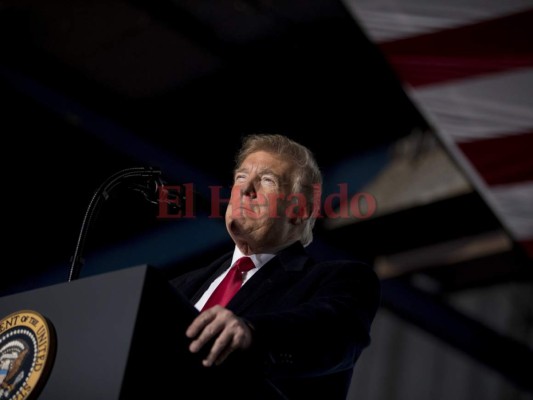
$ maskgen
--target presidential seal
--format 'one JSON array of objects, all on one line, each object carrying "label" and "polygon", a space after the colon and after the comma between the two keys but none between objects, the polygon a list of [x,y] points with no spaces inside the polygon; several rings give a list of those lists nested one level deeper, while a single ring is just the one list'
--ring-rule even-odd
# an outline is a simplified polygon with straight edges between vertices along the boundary
[{"label": "presidential seal", "polygon": [[55,335],[51,323],[39,313],[31,310],[21,310],[7,316],[0,320],[0,400],[17,400],[36,399],[48,377],[55,357]]}]

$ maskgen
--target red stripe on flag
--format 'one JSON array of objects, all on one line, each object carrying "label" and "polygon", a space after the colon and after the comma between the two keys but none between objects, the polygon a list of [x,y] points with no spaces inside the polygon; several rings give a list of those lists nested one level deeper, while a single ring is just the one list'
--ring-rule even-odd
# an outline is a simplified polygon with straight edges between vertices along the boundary
[{"label": "red stripe on flag", "polygon": [[379,46],[402,81],[407,83],[414,87],[511,69],[533,65],[533,36],[531,27],[533,26],[533,9],[508,16],[479,23],[379,44]]},{"label": "red stripe on flag", "polygon": [[533,156],[530,155],[533,148],[533,132],[527,133],[503,136],[496,138],[484,139],[467,142],[457,143],[459,147],[488,185],[493,185],[506,184],[527,181],[533,181]]},{"label": "red stripe on flag", "polygon": [[533,239],[529,239],[527,240],[519,240],[518,243],[525,251],[528,256],[533,259]]}]

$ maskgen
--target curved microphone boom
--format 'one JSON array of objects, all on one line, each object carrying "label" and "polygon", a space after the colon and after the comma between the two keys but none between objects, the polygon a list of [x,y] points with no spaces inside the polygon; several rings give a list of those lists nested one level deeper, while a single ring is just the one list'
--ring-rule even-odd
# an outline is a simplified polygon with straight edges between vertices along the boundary
[{"label": "curved microphone boom", "polygon": [[[91,200],[84,216],[74,254],[72,258],[69,276],[69,282],[78,278],[83,265],[82,254],[86,239],[88,230],[97,210],[102,202],[108,199],[112,190],[116,187],[123,183],[128,183],[130,189],[138,191],[144,195],[146,199],[153,203],[157,203],[157,200],[153,197],[163,185],[161,178],[161,170],[150,167],[132,167],[120,171],[114,174],[104,181],[96,191]],[[142,183],[137,182],[142,179]]]}]

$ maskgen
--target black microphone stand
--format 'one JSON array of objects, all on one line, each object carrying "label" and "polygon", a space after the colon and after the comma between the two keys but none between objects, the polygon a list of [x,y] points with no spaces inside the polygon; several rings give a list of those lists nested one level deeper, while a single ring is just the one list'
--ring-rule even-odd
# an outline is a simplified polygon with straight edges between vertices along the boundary
[{"label": "black microphone stand", "polygon": [[[101,203],[109,198],[112,190],[123,182],[142,178],[149,181],[153,179],[156,188],[163,185],[160,179],[161,171],[150,167],[135,167],[122,170],[114,174],[104,181],[96,191],[93,196],[89,204],[84,217],[78,239],[74,254],[71,260],[71,264],[68,282],[79,278],[80,272],[83,265],[82,254],[89,228]],[[143,193],[148,200],[149,197],[148,191],[150,186],[135,185],[132,188]]]}]

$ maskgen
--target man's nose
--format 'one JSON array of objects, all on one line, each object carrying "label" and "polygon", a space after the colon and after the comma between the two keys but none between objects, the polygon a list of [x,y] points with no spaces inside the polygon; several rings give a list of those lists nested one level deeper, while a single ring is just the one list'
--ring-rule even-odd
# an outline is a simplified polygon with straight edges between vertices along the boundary
[{"label": "man's nose", "polygon": [[248,196],[252,198],[256,198],[257,196],[256,182],[255,179],[250,179],[243,185],[242,190],[242,195],[244,196]]}]

